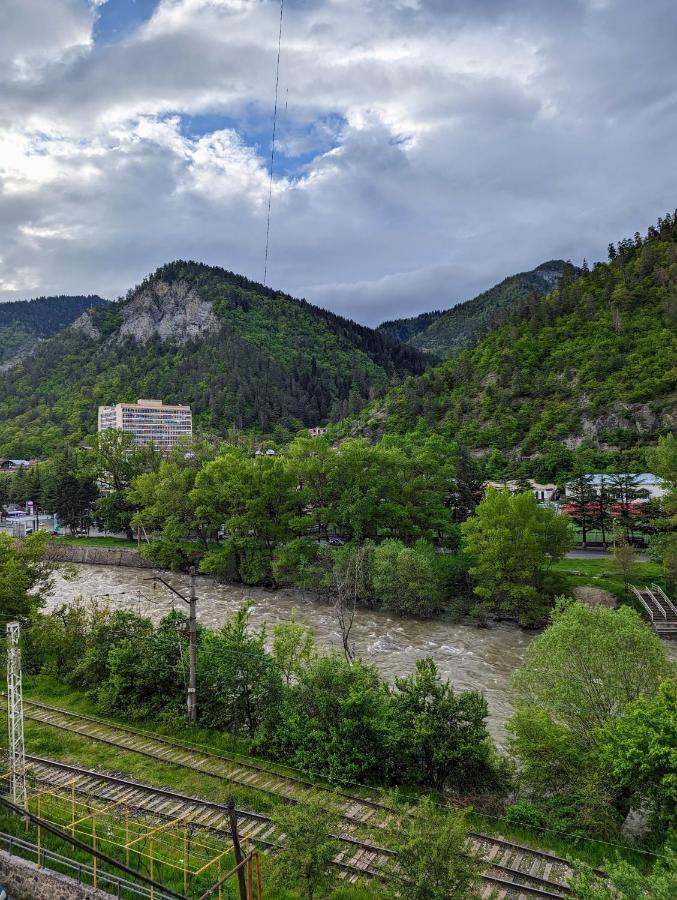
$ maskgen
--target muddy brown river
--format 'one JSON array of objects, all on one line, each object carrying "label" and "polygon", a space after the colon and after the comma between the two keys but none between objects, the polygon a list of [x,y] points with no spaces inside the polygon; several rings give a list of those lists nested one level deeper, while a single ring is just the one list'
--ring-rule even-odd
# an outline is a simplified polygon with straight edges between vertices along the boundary
[{"label": "muddy brown river", "polygon": [[[374,664],[387,680],[411,673],[419,656],[433,656],[442,676],[449,679],[456,689],[479,689],[485,694],[490,710],[489,729],[499,744],[503,743],[505,722],[512,712],[507,692],[510,675],[521,662],[532,635],[508,625],[498,625],[488,629],[480,629],[467,625],[393,617],[382,611],[358,610],[351,635],[360,659]],[[202,625],[219,627],[246,598],[253,601],[251,624],[272,626],[289,618],[291,614],[312,628],[319,646],[325,649],[341,649],[340,633],[331,608],[300,592],[220,584],[206,576],[197,579],[197,617]],[[172,593],[160,585],[155,590],[147,580],[152,574],[151,570],[95,565],[76,565],[76,578],[69,581],[59,575],[47,603],[47,609],[81,598],[95,600],[112,608],[129,608],[157,621],[172,608]],[[188,594],[188,577],[163,571],[162,576],[184,594]],[[180,608],[188,610],[179,600],[174,600]]]}]

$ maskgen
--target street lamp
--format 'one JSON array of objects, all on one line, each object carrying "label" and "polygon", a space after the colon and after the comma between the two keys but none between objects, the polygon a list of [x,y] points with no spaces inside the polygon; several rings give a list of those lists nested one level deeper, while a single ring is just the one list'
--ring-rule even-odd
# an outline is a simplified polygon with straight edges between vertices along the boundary
[{"label": "street lamp", "polygon": [[196,722],[196,714],[197,710],[196,697],[197,641],[196,604],[197,600],[195,588],[195,566],[190,567],[190,594],[188,599],[159,575],[155,575],[151,578],[144,579],[144,581],[152,581],[154,589],[157,582],[160,582],[184,602],[189,605],[189,626],[188,630],[189,644],[189,682],[187,692],[187,709],[189,722],[193,724]]}]

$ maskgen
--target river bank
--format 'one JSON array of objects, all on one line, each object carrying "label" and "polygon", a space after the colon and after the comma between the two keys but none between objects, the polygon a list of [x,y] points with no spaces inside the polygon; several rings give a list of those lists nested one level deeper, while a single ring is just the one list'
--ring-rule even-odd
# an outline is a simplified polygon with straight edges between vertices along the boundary
[{"label": "river bank", "polygon": [[[505,740],[504,725],[512,711],[508,693],[510,675],[520,664],[533,635],[505,623],[486,629],[438,620],[401,619],[379,610],[359,609],[356,615],[352,635],[358,655],[366,662],[373,663],[388,681],[413,672],[418,657],[433,656],[442,676],[449,679],[457,690],[478,689],[485,693],[490,711],[488,727],[499,744]],[[252,623],[254,627],[268,626],[270,632],[276,623],[288,620],[292,614],[312,628],[319,646],[326,650],[341,650],[341,638],[332,609],[308,594],[290,589],[271,590],[263,588],[221,584],[205,575],[198,578],[198,622],[209,627],[218,628],[246,600],[253,602]],[[47,599],[48,610],[81,598],[93,599],[112,608],[127,608],[158,621],[176,605],[183,606],[169,591],[161,586],[154,590],[150,569],[130,566],[74,563],[76,575],[72,580],[57,574],[54,589]],[[162,573],[180,591],[188,593],[188,577],[182,574]]]}]

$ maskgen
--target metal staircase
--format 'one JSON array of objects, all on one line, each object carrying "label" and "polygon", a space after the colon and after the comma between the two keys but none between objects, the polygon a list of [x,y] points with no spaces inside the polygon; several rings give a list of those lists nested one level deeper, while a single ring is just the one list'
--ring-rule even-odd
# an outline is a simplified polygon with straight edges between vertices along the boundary
[{"label": "metal staircase", "polygon": [[677,609],[662,589],[655,583],[640,590],[632,585],[632,590],[650,619],[654,631],[660,636],[667,639],[677,639]]}]

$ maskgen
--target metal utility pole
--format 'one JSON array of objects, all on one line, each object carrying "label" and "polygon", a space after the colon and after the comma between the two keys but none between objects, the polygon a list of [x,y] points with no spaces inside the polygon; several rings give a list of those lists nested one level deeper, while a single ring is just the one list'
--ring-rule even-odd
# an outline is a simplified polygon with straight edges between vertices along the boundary
[{"label": "metal utility pole", "polygon": [[11,792],[13,804],[26,808],[27,804],[25,770],[25,756],[22,687],[21,654],[19,646],[20,625],[17,621],[8,623],[6,627],[8,647],[7,660],[8,729],[9,747],[9,761],[11,777]]},{"label": "metal utility pole", "polygon": [[237,814],[233,800],[228,800],[227,807],[230,827],[233,843],[236,866],[238,866],[238,879],[240,896],[241,900],[247,900],[248,896],[244,869],[242,865],[243,859],[238,830],[237,818]]},{"label": "metal utility pole", "polygon": [[197,631],[196,608],[197,599],[195,585],[195,567],[191,566],[190,572],[189,623],[189,680],[187,698],[188,720],[192,723],[196,722],[197,708],[197,698],[196,694],[197,684]]},{"label": "metal utility pole", "polygon": [[189,679],[187,693],[187,708],[188,720],[191,724],[196,722],[197,714],[197,625],[196,608],[197,600],[195,584],[196,573],[195,566],[190,567],[190,596],[187,598],[161,577],[156,575],[144,581],[153,581],[154,588],[158,581],[170,590],[185,603],[189,605],[189,625],[188,629],[189,649]]}]

